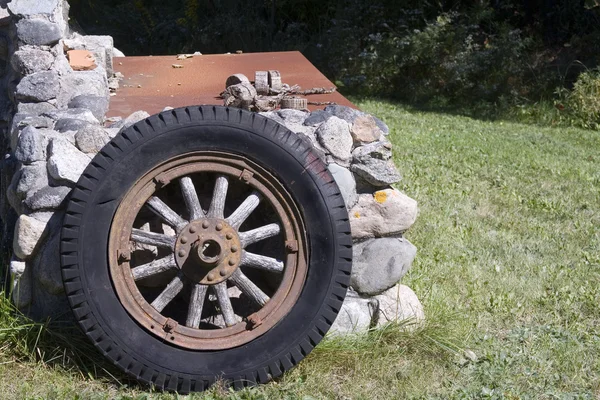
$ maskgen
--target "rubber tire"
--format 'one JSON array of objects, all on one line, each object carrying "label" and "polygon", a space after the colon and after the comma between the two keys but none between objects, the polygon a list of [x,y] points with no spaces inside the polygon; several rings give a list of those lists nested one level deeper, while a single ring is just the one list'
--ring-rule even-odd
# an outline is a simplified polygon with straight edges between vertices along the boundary
[{"label": "rubber tire", "polygon": [[[195,106],[166,111],[138,122],[118,135],[98,153],[83,173],[70,197],[61,234],[61,261],[64,286],[71,308],[82,330],[105,356],[121,369],[139,381],[161,389],[182,393],[205,390],[218,379],[239,388],[269,381],[300,362],[320,341],[333,323],[345,297],[351,273],[352,245],[348,215],[339,189],[325,163],[313,152],[311,144],[276,122],[257,114],[238,109],[213,106]],[[310,257],[306,281],[299,298],[288,314],[263,335],[240,347],[216,351],[195,351],[183,349],[163,341],[140,327],[120,303],[112,285],[108,267],[108,237],[113,216],[123,196],[136,181],[154,166],[177,155],[197,150],[217,150],[241,154],[259,164],[279,179],[291,194],[303,217],[307,232]]]}]

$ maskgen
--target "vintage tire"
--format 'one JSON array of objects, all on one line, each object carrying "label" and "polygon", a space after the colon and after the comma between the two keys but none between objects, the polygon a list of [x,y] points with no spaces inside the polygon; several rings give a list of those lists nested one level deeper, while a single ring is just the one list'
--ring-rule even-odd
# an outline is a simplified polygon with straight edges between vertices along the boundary
[{"label": "vintage tire", "polygon": [[[321,340],[335,319],[345,297],[351,270],[352,244],[347,213],[340,191],[327,167],[313,151],[311,145],[284,127],[262,116],[242,110],[209,106],[196,106],[170,110],[138,122],[118,135],[92,160],[72,192],[64,220],[61,241],[61,261],[64,286],[75,317],[83,331],[109,360],[133,377],[156,388],[183,393],[204,390],[218,379],[238,388],[269,381],[300,362]],[[270,299],[254,315],[258,315],[273,302],[279,307],[262,321],[250,321],[225,322],[231,287],[219,292],[214,284],[214,297],[204,295],[195,324],[210,326],[211,331],[185,326],[191,319],[176,320],[151,312],[145,315],[148,305],[139,294],[148,289],[133,282],[128,269],[133,256],[124,248],[112,249],[128,229],[139,233],[140,229],[127,226],[122,209],[140,216],[150,203],[127,202],[133,188],[142,187],[140,194],[155,187],[153,198],[177,183],[164,178],[165,173],[149,179],[150,171],[179,171],[176,162],[202,169],[213,157],[227,165],[239,162],[253,168],[255,178],[241,176],[235,182],[223,174],[232,184],[267,185],[273,193],[273,204],[265,200],[265,209],[279,207],[279,198],[291,216],[278,235],[297,235],[297,243],[286,243],[283,274]],[[294,295],[291,289],[275,301],[288,276],[294,277],[290,286],[302,284]],[[198,236],[194,249],[201,258],[207,245]],[[203,305],[210,304],[209,323],[202,322]],[[190,280],[185,269],[176,269],[177,279]],[[179,229],[191,229],[189,224],[175,230],[177,245],[183,240]],[[175,338],[170,332],[193,332],[189,338],[183,334]],[[166,321],[164,326],[147,326],[155,320]],[[192,292],[201,286],[197,280],[191,280]],[[187,298],[184,289],[180,289],[177,301]],[[263,288],[270,278],[258,275]],[[305,257],[305,268],[301,270],[299,253]],[[205,339],[202,335],[218,335],[219,340]],[[237,330],[231,342],[225,332]],[[227,302],[222,303],[218,293],[226,293]],[[282,243],[282,238],[274,237],[269,243]],[[173,307],[175,313],[181,312],[182,307]],[[245,325],[250,333],[238,330]],[[178,196],[170,188],[168,196]],[[167,224],[160,222],[165,233]]]}]

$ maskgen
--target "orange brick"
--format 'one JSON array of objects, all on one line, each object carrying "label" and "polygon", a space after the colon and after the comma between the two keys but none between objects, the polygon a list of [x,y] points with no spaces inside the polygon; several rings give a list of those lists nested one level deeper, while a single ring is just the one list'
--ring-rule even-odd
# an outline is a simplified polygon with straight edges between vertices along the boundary
[{"label": "orange brick", "polygon": [[96,68],[97,66],[95,58],[91,52],[87,50],[70,50],[66,53],[71,67],[75,71],[81,71],[92,70]]}]

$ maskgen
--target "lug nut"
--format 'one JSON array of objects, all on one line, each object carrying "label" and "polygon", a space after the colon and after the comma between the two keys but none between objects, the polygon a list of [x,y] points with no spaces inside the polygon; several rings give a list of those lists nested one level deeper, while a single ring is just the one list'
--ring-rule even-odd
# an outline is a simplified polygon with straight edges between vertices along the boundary
[{"label": "lug nut", "polygon": [[230,240],[233,238],[233,234],[231,233],[227,233],[226,236],[227,239]]},{"label": "lug nut", "polygon": [[182,238],[181,236],[180,242],[184,244],[188,242],[188,238],[184,236]]},{"label": "lug nut", "polygon": [[209,273],[207,277],[207,278],[209,281],[213,281],[215,278],[214,274],[213,273]]},{"label": "lug nut", "polygon": [[190,234],[191,233],[195,233],[196,232],[196,228],[195,226],[191,226],[189,229]]},{"label": "lug nut", "polygon": [[238,251],[238,247],[236,245],[232,245],[234,246],[231,246],[231,252],[235,253],[236,252]]},{"label": "lug nut", "polygon": [[219,222],[216,226],[216,230],[219,231],[221,231],[223,229],[223,225],[220,223]]},{"label": "lug nut", "polygon": [[235,264],[235,260],[231,259],[228,261],[228,263],[230,266],[234,266]]},{"label": "lug nut", "polygon": [[209,227],[209,223],[208,221],[204,221],[202,224],[202,226],[205,230],[206,229]]},{"label": "lug nut", "polygon": [[179,257],[185,257],[187,253],[185,250],[181,249],[178,253]]},{"label": "lug nut", "polygon": [[219,271],[220,275],[224,277],[227,273],[227,271],[223,269],[222,269]]}]

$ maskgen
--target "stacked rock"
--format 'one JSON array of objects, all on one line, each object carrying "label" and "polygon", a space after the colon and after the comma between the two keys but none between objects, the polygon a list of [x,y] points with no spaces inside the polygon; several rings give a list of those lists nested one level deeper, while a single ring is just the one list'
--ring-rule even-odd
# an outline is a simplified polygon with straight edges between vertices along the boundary
[{"label": "stacked rock", "polygon": [[109,101],[109,80],[112,76],[113,43],[111,36],[82,36],[68,31],[68,4],[62,0],[12,0],[8,5],[4,20],[10,43],[7,56],[9,62],[4,72],[5,79],[17,84],[7,87],[7,100],[10,104],[8,123],[4,129],[2,150],[7,154],[2,166],[2,188],[7,197],[2,196],[1,218],[6,238],[13,227],[11,214],[18,217],[14,225],[13,248],[10,268],[13,284],[13,300],[18,307],[33,316],[43,318],[68,312],[60,271],[59,248],[60,229],[63,218],[63,203],[91,159],[119,130],[103,128]]},{"label": "stacked rock", "polygon": [[[0,7],[0,87],[7,89],[0,92],[0,128],[2,132],[1,150],[7,155],[0,163],[1,181],[0,219],[4,238],[12,238],[10,269],[13,285],[13,300],[18,307],[33,317],[43,319],[69,313],[60,272],[59,245],[65,200],[94,155],[121,130],[150,115],[141,110],[105,128],[105,114],[108,108],[109,91],[119,85],[112,71],[112,57],[118,55],[109,36],[82,36],[68,31],[68,4],[62,0],[11,0],[5,14]],[[318,154],[328,165],[341,190],[347,206],[355,245],[351,289],[333,328],[339,332],[360,331],[392,320],[411,318],[417,321],[423,318],[422,306],[410,289],[398,283],[410,267],[417,249],[402,235],[414,223],[417,213],[416,202],[392,187],[401,177],[393,163],[387,125],[375,117],[347,107],[331,106],[313,113],[289,109],[263,113],[312,143]]]},{"label": "stacked rock", "polygon": [[412,290],[399,282],[408,271],[416,254],[416,248],[403,235],[417,219],[417,202],[391,186],[402,179],[392,160],[392,144],[388,139],[389,129],[385,123],[373,116],[352,108],[334,105],[312,113],[288,109],[260,113],[273,119],[312,143],[320,157],[326,162],[342,193],[348,210],[354,244],[353,255],[353,271],[351,277],[351,287],[332,330],[339,333],[358,332],[393,321],[411,319],[408,324],[420,322],[424,317],[422,306]]}]

